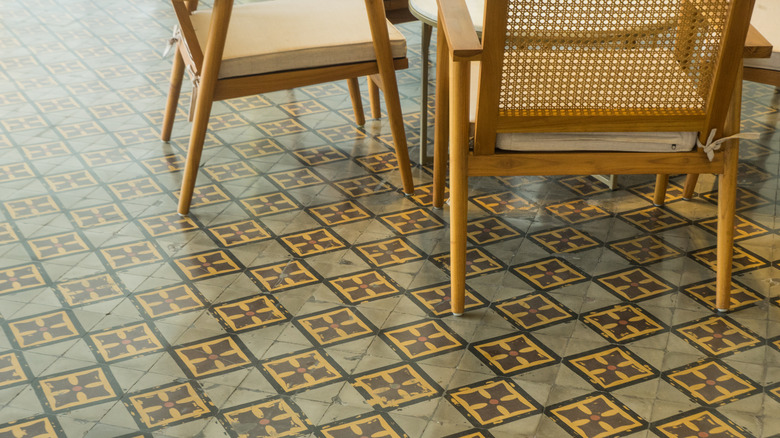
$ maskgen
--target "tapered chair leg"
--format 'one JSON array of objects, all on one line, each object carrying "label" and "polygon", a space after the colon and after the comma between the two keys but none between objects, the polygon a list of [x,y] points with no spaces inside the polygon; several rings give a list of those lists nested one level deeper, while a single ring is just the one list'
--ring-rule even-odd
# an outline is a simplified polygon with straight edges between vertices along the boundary
[{"label": "tapered chair leg", "polygon": [[170,79],[169,91],[164,115],[161,135],[161,139],[166,142],[170,141],[172,129],[177,109],[184,72],[184,63],[181,55],[178,50],[175,50],[173,64]]},{"label": "tapered chair leg", "polygon": [[371,116],[373,119],[377,119],[381,118],[381,111],[379,93],[379,88],[377,84],[372,80],[374,79],[369,78],[368,83],[369,101]]},{"label": "tapered chair leg", "polygon": [[694,192],[695,187],[698,181],[699,174],[687,174],[683,190],[682,198],[686,200],[692,199]]},{"label": "tapered chair leg", "polygon": [[351,78],[347,80],[347,81],[355,118],[356,125],[365,125],[365,117],[363,109],[362,100],[359,87],[358,78]]},{"label": "tapered chair leg", "polygon": [[718,201],[717,243],[716,264],[716,310],[721,311],[727,311],[730,307],[731,280],[732,272],[734,227],[736,204],[737,174],[738,147],[736,144],[739,140],[733,140],[734,145],[724,151],[724,174],[719,178]]},{"label": "tapered chair leg", "polygon": [[669,175],[667,174],[657,174],[654,195],[654,200],[653,202],[655,206],[662,206],[665,202],[665,197],[668,185]]},{"label": "tapered chair leg", "polygon": [[443,208],[446,182],[445,178],[447,166],[447,151],[449,136],[449,121],[448,62],[447,57],[448,51],[446,38],[440,37],[437,46],[436,82],[434,128],[434,156],[432,202],[433,208]]},{"label": "tapered chair leg", "polygon": [[469,108],[467,87],[469,83],[469,62],[455,62],[450,65],[451,71],[450,95],[452,106],[450,110],[450,190],[450,265],[451,287],[451,307],[454,315],[458,316],[464,313],[465,295],[467,217],[468,167],[468,141],[469,133],[468,114]]}]

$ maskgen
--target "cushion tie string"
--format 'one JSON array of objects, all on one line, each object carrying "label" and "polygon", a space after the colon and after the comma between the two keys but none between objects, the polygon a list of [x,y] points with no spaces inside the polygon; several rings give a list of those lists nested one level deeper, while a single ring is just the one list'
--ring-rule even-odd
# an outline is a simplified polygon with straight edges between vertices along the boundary
[{"label": "cushion tie string", "polygon": [[165,49],[162,55],[163,58],[167,57],[172,51],[174,47],[179,40],[180,36],[180,29],[178,25],[174,25],[172,35],[167,41]]},{"label": "cushion tie string", "polygon": [[715,140],[716,130],[714,127],[710,132],[706,144],[702,144],[697,137],[697,146],[703,149],[710,161],[712,161],[714,157],[714,151],[719,150],[721,146],[721,144],[730,139],[748,139],[755,140],[761,136],[757,133],[740,133]]}]

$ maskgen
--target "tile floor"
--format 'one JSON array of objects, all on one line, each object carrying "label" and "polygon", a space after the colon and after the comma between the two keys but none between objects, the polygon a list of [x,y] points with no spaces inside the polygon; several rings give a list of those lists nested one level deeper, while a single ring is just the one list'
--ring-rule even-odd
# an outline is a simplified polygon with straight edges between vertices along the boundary
[{"label": "tile floor", "polygon": [[[429,208],[430,169],[416,167],[417,195],[404,198],[390,149],[386,119],[357,126],[351,121],[346,84],[333,83],[216,104],[191,217],[174,214],[188,129],[185,97],[170,145],[157,140],[171,61],[160,56],[173,22],[168,2],[153,0],[3,0],[0,33],[0,437],[220,436],[417,437],[612,437],[766,437],[780,434],[780,320],[778,186],[780,146],[780,92],[765,85],[745,83],[743,130],[762,133],[760,141],[743,141],[732,313],[713,313],[714,179],[703,176],[693,201],[681,201],[678,176],[663,209],[651,205],[652,176],[624,177],[614,193],[590,177],[479,179],[472,185],[468,314],[456,319],[447,312],[447,212]],[[404,24],[413,67],[399,74],[409,143],[418,145],[419,24]]]}]

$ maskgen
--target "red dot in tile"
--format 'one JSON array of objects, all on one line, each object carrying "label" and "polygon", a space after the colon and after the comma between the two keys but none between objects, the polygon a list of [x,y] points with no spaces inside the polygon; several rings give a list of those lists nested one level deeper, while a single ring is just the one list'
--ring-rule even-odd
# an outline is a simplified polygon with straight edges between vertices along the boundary
[{"label": "red dot in tile", "polygon": [[93,288],[86,288],[85,291],[88,292],[93,292],[96,290]]},{"label": "red dot in tile", "polygon": [[219,356],[216,354],[210,354],[208,357],[208,359],[213,360],[217,359]]},{"label": "red dot in tile", "polygon": [[485,228],[481,231],[484,233],[488,233],[492,231],[492,229],[490,228]]},{"label": "red dot in tile", "polygon": [[500,201],[499,204],[502,205],[506,205],[507,203],[507,201]]},{"label": "red dot in tile", "polygon": [[167,303],[171,303],[175,300],[171,298],[168,298],[163,301]]},{"label": "red dot in tile", "polygon": [[532,308],[531,308],[527,310],[529,311],[527,312],[534,314],[538,312],[538,309]]},{"label": "red dot in tile", "polygon": [[628,321],[626,320],[619,320],[618,323],[620,325],[627,325],[628,323]]},{"label": "red dot in tile", "polygon": [[211,265],[211,263],[209,262],[203,262],[202,265],[204,267],[210,267]]},{"label": "red dot in tile", "polygon": [[599,421],[601,418],[601,416],[596,414],[594,414],[589,417],[591,421]]},{"label": "red dot in tile", "polygon": [[72,387],[72,391],[77,392],[82,391],[83,389],[83,387],[79,385],[77,385]]},{"label": "red dot in tile", "polygon": [[38,330],[41,332],[47,331],[48,329],[48,327],[40,327]]},{"label": "red dot in tile", "polygon": [[568,243],[569,241],[569,239],[567,238],[563,238],[559,241],[563,243]]},{"label": "red dot in tile", "polygon": [[574,209],[573,212],[576,213],[580,213],[583,211],[580,209]]},{"label": "red dot in tile", "polygon": [[341,326],[337,323],[332,323],[331,325],[330,323],[330,328],[331,328],[335,329],[340,327]]},{"label": "red dot in tile", "polygon": [[417,338],[417,341],[420,342],[425,342],[429,339],[425,336],[421,336]]},{"label": "red dot in tile", "polygon": [[306,368],[300,367],[295,370],[299,373],[302,373],[306,372]]},{"label": "red dot in tile", "polygon": [[708,379],[704,382],[708,385],[712,386],[716,384],[717,383],[716,381],[711,379]]},{"label": "red dot in tile", "polygon": [[241,235],[244,233],[241,231],[235,231],[235,233],[233,234],[237,235]]},{"label": "red dot in tile", "polygon": [[250,310],[248,311],[246,311],[245,314],[247,316],[251,316],[255,315],[255,312]]},{"label": "red dot in tile", "polygon": [[713,337],[717,339],[723,338],[723,334],[719,333],[715,333],[714,332]]},{"label": "red dot in tile", "polygon": [[171,401],[164,403],[163,406],[167,408],[170,408],[174,406],[176,404],[173,402],[169,402]]},{"label": "red dot in tile", "polygon": [[642,248],[641,251],[644,252],[649,252],[650,250],[650,248],[644,247],[646,248]]},{"label": "red dot in tile", "polygon": [[270,202],[267,202],[263,205],[267,206],[271,206],[274,204]]},{"label": "red dot in tile", "polygon": [[451,300],[451,296],[447,295],[443,297],[444,302],[445,301],[449,301]]},{"label": "red dot in tile", "polygon": [[18,278],[16,277],[10,277],[8,280],[12,282],[14,282],[18,280]]},{"label": "red dot in tile", "polygon": [[415,219],[411,219],[407,221],[407,223],[412,224],[416,223],[416,220]]},{"label": "red dot in tile", "polygon": [[709,433],[705,431],[702,431],[698,433],[697,436],[701,438],[705,438],[709,437]]},{"label": "red dot in tile", "polygon": [[549,271],[545,272],[545,275],[549,276],[553,276],[554,274],[554,272],[552,271]]},{"label": "red dot in tile", "polygon": [[499,404],[499,400],[497,399],[491,399],[487,402],[490,404],[495,405]]},{"label": "red dot in tile", "polygon": [[519,355],[519,352],[514,350],[512,350],[508,352],[509,357],[510,356],[512,356],[514,357]]},{"label": "red dot in tile", "polygon": [[310,240],[308,243],[312,245],[316,244],[318,242],[315,240]]},{"label": "red dot in tile", "polygon": [[59,243],[54,244],[54,246],[58,248],[64,247],[63,246],[63,245]]},{"label": "red dot in tile", "polygon": [[474,265],[473,264],[473,262],[471,261],[466,261],[465,265],[466,264],[468,266]]},{"label": "red dot in tile", "polygon": [[270,423],[271,421],[268,419],[262,418],[264,419],[260,419],[258,423],[261,425],[266,425]]},{"label": "red dot in tile", "polygon": [[630,285],[632,287],[638,287],[639,285],[639,283],[635,282],[631,282]]},{"label": "red dot in tile", "polygon": [[611,371],[613,371],[617,369],[617,366],[613,365],[608,365],[606,368]]},{"label": "red dot in tile", "polygon": [[363,289],[367,289],[369,286],[366,284],[362,284],[358,286],[360,287],[359,288]]},{"label": "red dot in tile", "polygon": [[132,341],[129,339],[123,339],[121,342],[121,343],[126,345],[131,343]]}]

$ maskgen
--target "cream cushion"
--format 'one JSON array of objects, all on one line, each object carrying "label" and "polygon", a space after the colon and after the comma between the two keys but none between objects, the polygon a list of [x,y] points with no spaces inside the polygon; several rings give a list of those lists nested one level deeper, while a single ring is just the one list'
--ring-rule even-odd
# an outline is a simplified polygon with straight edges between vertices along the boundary
[{"label": "cream cushion", "polygon": [[751,19],[751,23],[773,46],[773,52],[771,58],[756,58],[752,59],[748,58],[744,59],[744,65],[747,67],[759,68],[780,71],[780,0],[756,0],[753,14]]},{"label": "cream cushion", "polygon": [[[231,17],[219,77],[226,78],[273,72],[370,61],[375,59],[372,37],[368,21],[364,0],[273,0],[234,6]],[[203,52],[205,49],[211,14],[210,9],[193,13],[191,19]],[[388,22],[388,26],[392,56],[398,58],[406,57],[406,41],[402,34]]]},{"label": "cream cushion", "polygon": [[[496,139],[496,147],[503,150],[520,151],[619,151],[644,152],[679,152],[690,151],[695,148],[698,132],[602,132],[600,133],[498,133]],[[475,123],[477,105],[480,62],[471,62],[470,109],[470,122]],[[667,63],[663,62],[664,57],[657,54],[651,58],[658,61],[658,67],[666,72],[677,71],[687,79],[687,75],[679,68],[676,62],[670,57]],[[692,95],[691,99],[698,99],[693,82],[688,86],[666,87],[665,92],[678,96],[682,93]],[[619,86],[612,87],[609,92],[619,94],[623,91],[643,92],[636,88],[638,84],[622,84],[631,89],[621,91]],[[636,63],[629,60],[625,63],[615,63],[615,69],[622,65],[631,65]],[[643,58],[647,57],[647,52],[639,54]]]}]

